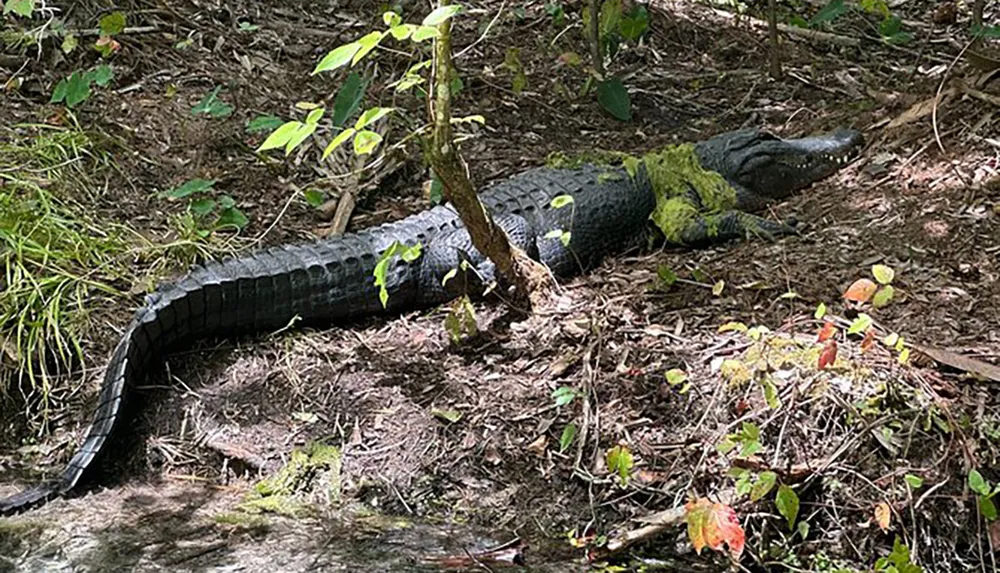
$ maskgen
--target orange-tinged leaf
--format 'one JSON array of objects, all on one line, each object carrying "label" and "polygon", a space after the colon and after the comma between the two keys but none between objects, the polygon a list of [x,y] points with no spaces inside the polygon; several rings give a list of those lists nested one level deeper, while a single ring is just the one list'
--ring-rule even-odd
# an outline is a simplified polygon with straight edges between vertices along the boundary
[{"label": "orange-tinged leaf", "polygon": [[823,326],[820,331],[818,335],[818,342],[824,342],[833,337],[837,333],[837,329],[830,321],[825,321]]},{"label": "orange-tinged leaf", "polygon": [[886,502],[879,502],[876,506],[874,512],[876,522],[883,532],[887,531],[889,527],[891,518],[891,510],[889,506]]},{"label": "orange-tinged leaf", "polygon": [[823,349],[820,354],[818,361],[817,368],[821,370],[834,363],[836,359],[837,351],[838,347],[836,341],[831,339],[826,342]]},{"label": "orange-tinged leaf", "polygon": [[687,513],[688,534],[693,546],[698,554],[706,546],[715,551],[722,551],[723,544],[727,545],[732,559],[739,560],[745,545],[745,533],[734,510],[730,506],[719,503],[714,503],[704,498],[700,498],[685,505]]},{"label": "orange-tinged leaf", "polygon": [[874,333],[874,329],[867,330],[864,338],[860,346],[862,352],[867,352],[871,348],[874,343],[875,337]]},{"label": "orange-tinged leaf", "polygon": [[863,303],[868,302],[874,294],[878,288],[875,282],[864,278],[856,281],[850,286],[844,294],[843,298],[853,301]]}]

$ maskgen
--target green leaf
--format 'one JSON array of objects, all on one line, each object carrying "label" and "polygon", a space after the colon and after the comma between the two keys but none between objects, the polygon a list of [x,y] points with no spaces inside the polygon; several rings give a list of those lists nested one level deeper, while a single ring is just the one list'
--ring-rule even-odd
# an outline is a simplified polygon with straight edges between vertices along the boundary
[{"label": "green leaf", "polygon": [[748,458],[752,456],[762,450],[762,445],[759,441],[755,440],[747,440],[749,441],[744,441],[740,449],[739,457],[744,458]]},{"label": "green leaf", "polygon": [[781,403],[777,388],[773,380],[770,376],[768,376],[761,379],[761,383],[763,390],[765,401],[772,410],[780,409]]},{"label": "green leaf", "polygon": [[561,237],[563,231],[560,229],[553,229],[545,234],[542,238],[549,239],[555,239]]},{"label": "green leaf", "polygon": [[322,72],[334,70],[350,63],[355,54],[363,48],[360,43],[356,41],[351,43],[340,46],[329,52],[317,65],[310,75],[315,75]]},{"label": "green leaf", "polygon": [[360,75],[355,72],[351,72],[347,77],[342,87],[338,92],[334,101],[332,120],[333,125],[340,128],[359,108],[366,92],[367,84],[363,82]]},{"label": "green leaf", "polygon": [[[67,80],[60,101],[64,100],[67,107],[74,107],[89,98],[91,91],[90,84],[91,82],[88,75],[76,70]],[[53,97],[60,92],[60,87],[58,84]]]},{"label": "green leaf", "polygon": [[971,27],[970,30],[971,35],[975,37],[987,39],[995,39],[1000,38],[1000,25],[986,26],[979,24]]},{"label": "green leaf", "polygon": [[402,24],[390,28],[389,33],[399,42],[411,37],[418,27],[412,24]]},{"label": "green leaf", "polygon": [[570,387],[562,386],[552,392],[552,398],[554,398],[556,407],[560,407],[570,403],[577,397],[577,391]]},{"label": "green leaf", "polygon": [[887,305],[892,299],[894,295],[894,288],[890,285],[886,285],[876,292],[872,299],[873,308],[881,308]]},{"label": "green leaf", "polygon": [[750,491],[750,498],[751,502],[755,502],[761,499],[769,493],[773,489],[777,482],[777,473],[770,471],[766,471],[760,474]]},{"label": "green leaf", "polygon": [[627,121],[631,120],[631,105],[630,96],[619,78],[615,77],[611,77],[599,83],[597,87],[597,94],[598,102],[601,106],[605,110],[618,120]]},{"label": "green leaf", "polygon": [[617,445],[610,449],[606,455],[606,461],[607,467],[610,472],[618,474],[624,485],[627,481],[634,465],[633,455],[628,448],[621,445]]},{"label": "green leaf", "polygon": [[205,197],[207,198],[202,198],[192,201],[189,207],[194,214],[198,216],[205,216],[217,207],[215,200]]},{"label": "green leaf", "polygon": [[759,440],[760,436],[760,431],[759,427],[751,422],[743,421],[741,427],[741,431],[743,435],[748,439],[753,440]]},{"label": "green leaf", "polygon": [[883,340],[884,345],[891,348],[897,344],[899,340],[899,336],[897,332],[892,332],[886,336]]},{"label": "green leaf", "polygon": [[238,30],[242,32],[253,32],[259,30],[260,26],[251,23],[247,21],[240,21],[238,26]]},{"label": "green leaf", "polygon": [[657,274],[661,281],[663,287],[670,287],[678,280],[678,276],[676,274],[670,267],[664,264],[660,264],[657,268]]},{"label": "green leaf", "polygon": [[809,523],[806,521],[800,521],[797,527],[797,530],[799,534],[801,539],[806,540],[808,537],[810,529]]},{"label": "green leaf", "polygon": [[567,450],[572,443],[577,433],[577,428],[574,423],[569,423],[564,428],[561,435],[559,443],[559,452],[561,453]]},{"label": "green leaf", "polygon": [[306,189],[303,193],[305,199],[308,204],[313,207],[316,208],[322,205],[325,200],[325,195],[322,190],[314,189]]},{"label": "green leaf", "polygon": [[352,58],[351,65],[354,66],[369,53],[377,47],[383,37],[385,36],[385,32],[373,31],[358,40],[360,48]]},{"label": "green leaf", "polygon": [[825,315],[827,311],[826,304],[821,302],[818,306],[814,314],[814,318],[818,320],[822,319]]},{"label": "green leaf", "polygon": [[274,130],[283,125],[282,121],[279,117],[272,115],[259,115],[249,122],[246,128],[247,133],[256,133]]},{"label": "green leaf", "polygon": [[119,11],[115,11],[104,16],[99,19],[100,36],[113,36],[122,32],[126,25],[126,20],[124,14]]},{"label": "green leaf", "polygon": [[712,294],[717,297],[721,295],[724,289],[725,285],[725,280],[718,280],[713,286],[711,290]]},{"label": "green leaf", "polygon": [[444,6],[440,6],[434,10],[423,19],[422,24],[424,26],[436,26],[448,20],[458,13],[462,8],[462,6],[457,4],[451,4]]},{"label": "green leaf", "polygon": [[12,12],[23,17],[30,17],[34,9],[34,0],[7,0],[3,9],[3,15],[6,15]]},{"label": "green leaf", "polygon": [[600,8],[599,21],[598,25],[599,27],[598,33],[602,39],[607,38],[610,34],[618,29],[622,13],[621,0],[604,0]]},{"label": "green leaf", "polygon": [[687,379],[687,375],[682,369],[675,368],[665,372],[665,377],[669,385],[673,387],[684,383]]},{"label": "green leaf", "polygon": [[283,124],[268,136],[262,144],[255,150],[259,152],[277,148],[285,147],[287,143],[303,123],[296,121],[290,121]]},{"label": "green leaf", "polygon": [[232,113],[233,109],[232,107],[218,100],[217,98],[222,86],[216,86],[212,91],[204,96],[201,101],[192,108],[192,114],[206,114],[216,118],[226,117]]},{"label": "green leaf", "polygon": [[978,500],[979,511],[986,520],[991,521],[997,520],[998,514],[997,509],[992,500],[988,497],[981,496],[977,498]]},{"label": "green leaf", "polygon": [[370,154],[379,144],[384,139],[381,135],[375,132],[367,130],[357,131],[353,141],[355,154],[359,155]]},{"label": "green leaf", "polygon": [[58,82],[56,86],[50,99],[50,103],[59,103],[63,101],[66,97],[68,89],[68,79],[64,78]]},{"label": "green leaf", "polygon": [[76,36],[72,34],[67,34],[62,41],[61,48],[64,53],[68,54],[75,50],[78,46],[78,40]]},{"label": "green leaf", "polygon": [[449,89],[450,93],[453,97],[458,95],[462,91],[464,87],[464,83],[460,77],[456,76],[451,79],[449,83]]},{"label": "green leaf", "polygon": [[435,176],[431,178],[429,193],[429,201],[434,205],[441,204],[444,198],[443,193],[443,186],[440,180]]},{"label": "green leaf", "polygon": [[555,197],[550,201],[550,205],[554,208],[559,209],[574,203],[574,198],[570,195],[563,194]]},{"label": "green leaf", "polygon": [[105,87],[113,79],[114,74],[110,66],[106,64],[101,64],[92,71],[90,73],[90,79],[100,87]]},{"label": "green leaf", "polygon": [[383,23],[389,28],[391,28],[400,25],[402,21],[400,15],[392,11],[388,11],[383,14]]},{"label": "green leaf", "polygon": [[450,123],[454,124],[471,123],[473,122],[478,123],[485,125],[486,121],[482,115],[472,115],[459,118],[451,118]]},{"label": "green leaf", "polygon": [[799,500],[797,495],[791,487],[786,485],[781,485],[778,490],[775,501],[779,513],[786,518],[790,529],[793,529],[794,523],[799,511]]},{"label": "green leaf", "polygon": [[910,474],[905,474],[904,479],[908,486],[912,489],[919,489],[923,484],[923,479],[918,476]]},{"label": "green leaf", "polygon": [[328,145],[324,150],[321,158],[326,159],[332,152],[356,133],[356,129],[352,128],[348,128],[340,132]]},{"label": "green leaf", "polygon": [[446,422],[453,424],[461,420],[463,414],[457,410],[451,409],[444,409],[434,408],[430,411],[432,415]]},{"label": "green leaf", "polygon": [[832,0],[814,16],[810,20],[810,24],[814,26],[820,24],[834,21],[835,20],[847,12],[848,8],[845,4],[844,0]]},{"label": "green leaf", "polygon": [[313,123],[300,123],[297,129],[289,137],[285,145],[285,155],[287,156],[317,129],[317,124]]},{"label": "green leaf", "polygon": [[394,111],[394,108],[373,107],[365,111],[357,121],[354,127],[359,131],[383,117]]},{"label": "green leaf", "polygon": [[211,190],[217,180],[207,180],[198,178],[190,180],[159,195],[162,197],[178,199]]},{"label": "green leaf", "polygon": [[990,485],[976,469],[971,469],[968,475],[968,484],[971,490],[976,493],[984,496],[990,494]]},{"label": "green leaf", "polygon": [[873,323],[872,317],[865,313],[859,313],[858,317],[850,325],[847,332],[849,334],[859,334],[865,332]]},{"label": "green leaf", "polygon": [[307,116],[306,121],[307,124],[317,124],[324,114],[326,110],[323,108],[316,108],[311,111]]},{"label": "green leaf", "polygon": [[877,264],[872,267],[872,274],[881,285],[888,285],[894,280],[894,269],[886,265]]},{"label": "green leaf", "polygon": [[649,24],[649,16],[646,7],[642,5],[638,5],[622,18],[619,25],[619,32],[623,38],[629,41],[635,42],[647,31]]},{"label": "green leaf", "polygon": [[215,223],[216,227],[234,226],[241,229],[249,222],[248,218],[239,210],[234,207],[223,210]]},{"label": "green leaf", "polygon": [[440,33],[436,27],[420,26],[413,30],[410,36],[411,40],[418,43],[425,40],[439,37]]}]

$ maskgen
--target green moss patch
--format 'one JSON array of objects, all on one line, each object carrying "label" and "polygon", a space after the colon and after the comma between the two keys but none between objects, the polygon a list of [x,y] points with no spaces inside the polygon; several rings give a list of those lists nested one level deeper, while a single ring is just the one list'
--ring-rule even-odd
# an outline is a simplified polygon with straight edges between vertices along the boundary
[{"label": "green moss patch", "polygon": [[334,502],[340,501],[341,485],[341,454],[338,448],[313,441],[304,449],[297,449],[292,452],[289,462],[274,475],[256,484],[253,490],[238,507],[238,511],[248,514],[270,513],[292,517],[307,517],[314,514],[314,507],[307,499],[310,494],[326,498]]}]

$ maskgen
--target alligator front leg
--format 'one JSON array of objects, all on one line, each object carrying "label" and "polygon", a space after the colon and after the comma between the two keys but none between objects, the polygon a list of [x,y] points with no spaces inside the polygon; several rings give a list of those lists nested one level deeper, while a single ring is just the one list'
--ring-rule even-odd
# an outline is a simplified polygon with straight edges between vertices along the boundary
[{"label": "alligator front leg", "polygon": [[694,216],[680,232],[680,242],[689,246],[696,246],[719,243],[730,240],[748,237],[756,237],[772,240],[779,236],[793,234],[797,234],[797,230],[792,224],[781,222],[776,222],[751,214],[736,210],[730,210],[717,213]]}]

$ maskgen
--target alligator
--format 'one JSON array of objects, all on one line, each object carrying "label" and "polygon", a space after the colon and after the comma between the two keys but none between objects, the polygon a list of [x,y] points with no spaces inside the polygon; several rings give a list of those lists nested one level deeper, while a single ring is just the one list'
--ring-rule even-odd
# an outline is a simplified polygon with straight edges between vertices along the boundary
[{"label": "alligator", "polygon": [[[0,514],[15,513],[72,491],[103,450],[121,420],[126,393],[165,351],[197,339],[281,329],[298,320],[298,325],[321,325],[364,315],[399,313],[444,303],[464,292],[482,295],[484,286],[497,279],[492,263],[477,252],[453,207],[440,205],[394,222],[310,243],[274,247],[197,266],[176,281],[159,286],[133,316],[111,356],[98,397],[95,418],[65,469],[56,477],[0,501]],[[595,267],[604,257],[649,244],[651,228],[669,243],[688,246],[729,240],[751,234],[773,236],[797,232],[793,223],[770,221],[751,214],[836,172],[857,154],[864,143],[860,132],[841,129],[825,135],[786,140],[755,128],[721,134],[695,144],[675,145],[639,158],[621,155],[618,162],[586,162],[572,167],[537,167],[490,186],[480,194],[482,203],[513,242],[560,277],[569,277]],[[417,257],[397,256],[383,260],[386,251],[421,245]],[[384,300],[372,277],[381,260],[384,270]]]}]

